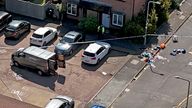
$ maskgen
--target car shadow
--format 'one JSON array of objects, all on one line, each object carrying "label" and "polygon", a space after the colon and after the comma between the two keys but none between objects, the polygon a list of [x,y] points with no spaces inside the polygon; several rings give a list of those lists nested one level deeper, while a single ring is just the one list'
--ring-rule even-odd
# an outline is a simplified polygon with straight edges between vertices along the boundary
[{"label": "car shadow", "polygon": [[84,45],[79,45],[78,49],[77,47],[76,50],[75,49],[71,55],[67,55],[65,56],[65,60],[68,60],[72,58],[73,57],[83,49],[84,49],[89,45],[87,44],[82,44]]},{"label": "car shadow", "polygon": [[18,44],[19,43],[31,33],[29,32],[24,32],[26,33],[22,34],[21,38],[20,36],[19,39],[9,38],[5,38],[4,41],[5,44],[13,46]]},{"label": "car shadow", "polygon": [[27,80],[42,86],[47,87],[52,90],[54,91],[55,89],[55,82],[59,83],[63,85],[65,82],[65,76],[58,74],[57,74],[53,76],[48,76],[46,75],[42,76],[38,75],[36,71],[28,68],[20,67],[13,66],[11,67],[12,71],[13,71],[18,75],[23,78]]},{"label": "car shadow", "polygon": [[82,68],[87,70],[90,71],[95,71],[99,68],[105,63],[107,63],[108,58],[112,57],[116,57],[120,56],[118,57],[126,56],[130,53],[115,51],[117,50],[111,50],[99,63],[95,65],[87,64],[82,62],[81,65]]}]

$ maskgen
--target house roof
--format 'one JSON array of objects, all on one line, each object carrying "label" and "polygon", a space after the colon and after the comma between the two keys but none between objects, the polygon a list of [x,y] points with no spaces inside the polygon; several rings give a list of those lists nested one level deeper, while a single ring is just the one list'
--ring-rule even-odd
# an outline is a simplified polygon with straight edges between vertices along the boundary
[{"label": "house roof", "polygon": [[91,0],[81,0],[79,4],[81,7],[85,7],[85,8],[93,10],[102,12],[106,12],[107,13],[111,10],[112,6],[103,2],[98,1],[94,0],[95,1]]}]

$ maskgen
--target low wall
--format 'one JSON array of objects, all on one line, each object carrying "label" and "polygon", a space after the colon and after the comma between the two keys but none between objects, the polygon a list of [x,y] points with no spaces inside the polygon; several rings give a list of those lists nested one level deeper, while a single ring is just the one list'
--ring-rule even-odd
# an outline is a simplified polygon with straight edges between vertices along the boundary
[{"label": "low wall", "polygon": [[42,5],[40,4],[35,4],[28,1],[18,0],[6,0],[5,3],[6,1],[5,6],[6,4],[6,10],[10,12],[16,13],[18,14],[27,16],[43,20],[46,18],[46,10],[50,5],[52,3],[48,2],[47,3]]}]

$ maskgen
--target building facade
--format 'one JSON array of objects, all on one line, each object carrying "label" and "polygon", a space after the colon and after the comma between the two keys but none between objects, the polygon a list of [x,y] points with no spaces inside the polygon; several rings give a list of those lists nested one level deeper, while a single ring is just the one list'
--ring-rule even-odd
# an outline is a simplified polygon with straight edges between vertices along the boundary
[{"label": "building facade", "polygon": [[141,11],[145,8],[145,3],[148,1],[146,0],[62,0],[63,3],[66,9],[67,17],[67,18],[79,20],[84,17],[90,16],[94,16],[98,18],[100,24],[104,25],[107,28],[121,28],[127,20],[131,19],[134,15],[135,16]]}]

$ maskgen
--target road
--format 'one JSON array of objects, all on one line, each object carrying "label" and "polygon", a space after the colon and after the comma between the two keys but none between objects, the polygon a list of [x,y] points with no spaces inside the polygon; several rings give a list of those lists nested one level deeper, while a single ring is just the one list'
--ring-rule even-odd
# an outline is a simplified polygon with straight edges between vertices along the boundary
[{"label": "road", "polygon": [[[182,100],[186,98],[187,92],[187,83],[184,81],[174,78],[174,76],[181,76],[191,81],[192,81],[192,70],[191,66],[192,60],[192,56],[190,52],[192,52],[192,43],[191,45],[192,37],[192,17],[190,17],[184,24],[176,33],[179,37],[179,41],[178,43],[174,43],[170,41],[165,49],[160,51],[159,55],[165,59],[166,60],[156,60],[154,64],[156,67],[151,70],[148,65],[142,72],[142,74],[136,81],[132,82],[118,98],[113,104],[111,107],[114,108],[172,108],[178,105]],[[186,54],[179,54],[175,56],[171,56],[169,52],[172,52],[174,48],[185,48],[187,52]]]}]

